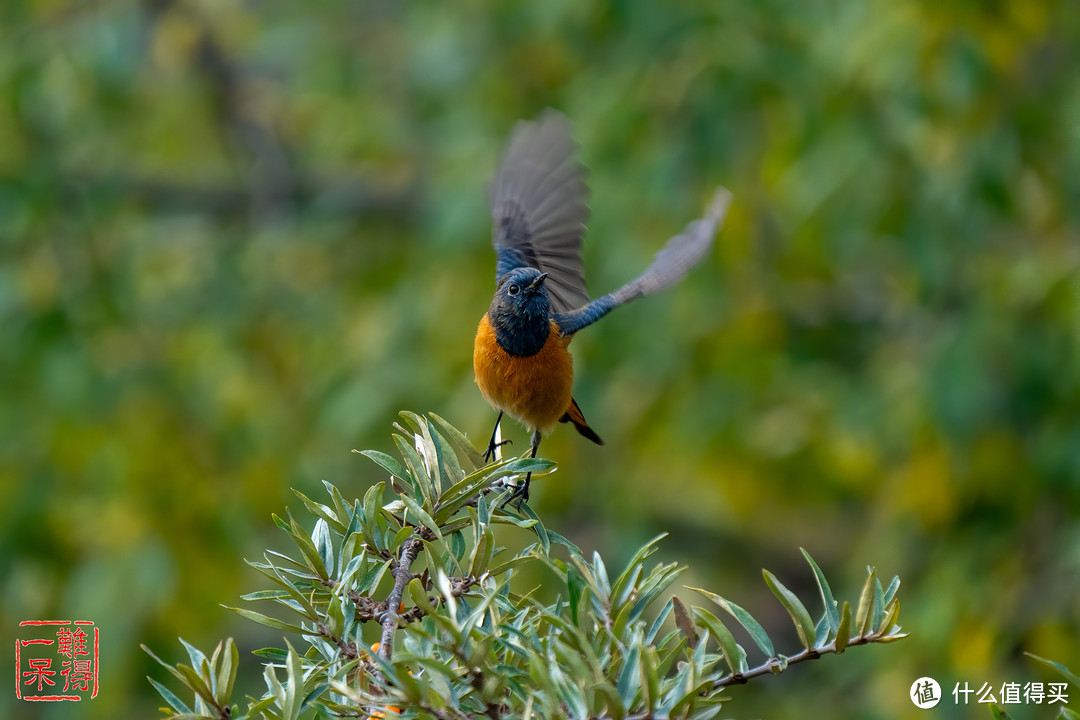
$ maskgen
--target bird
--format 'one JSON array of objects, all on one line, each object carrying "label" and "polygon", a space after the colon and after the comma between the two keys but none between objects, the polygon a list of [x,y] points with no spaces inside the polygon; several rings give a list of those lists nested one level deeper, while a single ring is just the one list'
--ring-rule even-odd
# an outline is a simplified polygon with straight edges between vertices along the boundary
[{"label": "bird", "polygon": [[[496,254],[496,288],[490,306],[479,321],[473,352],[474,379],[483,397],[499,413],[483,461],[495,458],[499,426],[506,413],[530,429],[530,457],[535,457],[542,438],[558,423],[571,423],[581,435],[600,446],[604,443],[587,421],[572,394],[573,364],[568,347],[575,334],[626,302],[668,288],[683,278],[707,253],[726,214],[732,194],[718,187],[704,216],[689,223],[681,233],[671,238],[642,273],[616,290],[590,301],[586,287],[581,247],[589,210],[586,170],[577,158],[578,147],[572,138],[568,119],[550,108],[533,121],[519,121],[513,129],[489,189],[493,244]],[[507,499],[529,500],[530,472]]]}]

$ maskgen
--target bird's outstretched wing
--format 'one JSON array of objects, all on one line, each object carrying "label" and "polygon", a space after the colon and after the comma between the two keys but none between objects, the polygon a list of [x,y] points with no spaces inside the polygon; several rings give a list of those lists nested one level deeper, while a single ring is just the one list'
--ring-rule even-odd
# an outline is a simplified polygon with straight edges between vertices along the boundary
[{"label": "bird's outstretched wing", "polygon": [[615,304],[620,305],[639,296],[653,293],[668,288],[685,277],[689,270],[699,263],[713,243],[718,229],[726,213],[731,200],[731,193],[723,187],[715,192],[704,217],[690,222],[682,233],[670,239],[665,246],[656,254],[652,263],[636,278],[612,293]]},{"label": "bird's outstretched wing", "polygon": [[570,335],[599,319],[616,307],[638,297],[665,289],[682,279],[692,267],[699,263],[712,244],[718,229],[723,221],[731,201],[731,193],[723,188],[719,188],[714,195],[704,217],[690,222],[682,233],[670,239],[656,255],[652,263],[636,278],[618,289],[569,312],[556,313],[554,319],[563,335]]},{"label": "bird's outstretched wing", "polygon": [[529,266],[549,274],[545,283],[555,313],[572,310],[588,303],[581,253],[581,242],[588,213],[586,171],[576,158],[577,144],[571,139],[569,124],[565,116],[548,109],[535,121],[517,123],[490,187],[490,201],[493,219],[493,242],[497,255],[496,283],[506,273],[518,267]]}]

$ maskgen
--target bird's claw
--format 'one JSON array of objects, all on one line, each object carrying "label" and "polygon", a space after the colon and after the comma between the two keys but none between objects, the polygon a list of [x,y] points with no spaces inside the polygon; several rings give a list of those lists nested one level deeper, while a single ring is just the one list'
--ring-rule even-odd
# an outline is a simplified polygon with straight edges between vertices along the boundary
[{"label": "bird's claw", "polygon": [[493,441],[489,442],[488,447],[483,456],[484,463],[492,462],[495,458],[497,448],[509,444],[513,444],[511,439],[506,439],[497,443]]},{"label": "bird's claw", "polygon": [[521,504],[529,501],[529,489],[531,473],[528,473],[523,483],[516,485],[514,490],[508,498],[500,505],[500,509],[503,508],[512,501],[517,500],[516,507],[520,510]]}]

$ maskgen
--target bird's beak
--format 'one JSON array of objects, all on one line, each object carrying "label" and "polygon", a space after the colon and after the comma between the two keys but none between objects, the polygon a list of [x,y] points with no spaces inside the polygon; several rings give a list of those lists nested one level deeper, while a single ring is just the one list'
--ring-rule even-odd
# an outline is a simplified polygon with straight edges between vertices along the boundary
[{"label": "bird's beak", "polygon": [[548,276],[548,273],[542,273],[531,282],[527,287],[530,290],[534,290],[540,287]]}]

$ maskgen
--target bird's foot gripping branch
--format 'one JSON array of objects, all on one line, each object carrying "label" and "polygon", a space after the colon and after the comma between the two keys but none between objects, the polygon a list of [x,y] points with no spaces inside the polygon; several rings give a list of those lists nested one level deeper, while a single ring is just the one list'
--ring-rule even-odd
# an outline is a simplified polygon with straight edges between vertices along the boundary
[{"label": "bird's foot gripping branch", "polygon": [[[596,552],[589,561],[571,541],[545,527],[528,506],[501,508],[510,476],[530,472],[538,476],[553,470],[550,460],[521,458],[488,465],[463,434],[437,416],[406,414],[394,437],[402,460],[374,451],[363,452],[389,474],[395,498],[386,504],[382,481],[351,503],[330,483],[326,504],[297,493],[314,520],[274,517],[291,542],[289,552],[267,551],[261,561],[249,563],[269,581],[269,587],[243,597],[261,609],[233,608],[239,615],[285,634],[284,647],[254,651],[264,662],[265,691],[252,689],[241,704],[233,695],[240,654],[230,638],[209,657],[185,642],[191,664],[164,665],[189,701],[153,678],[171,716],[214,718],[414,717],[441,720],[535,716],[543,718],[708,718],[726,701],[725,688],[764,675],[779,674],[795,663],[865,644],[890,642],[904,637],[898,623],[897,578],[884,587],[872,569],[855,603],[837,602],[820,568],[804,551],[825,609],[815,622],[805,603],[766,570],[765,581],[792,619],[801,646],[780,654],[762,625],[743,608],[713,592],[695,589],[704,604],[688,607],[670,592],[684,568],[675,563],[648,563],[659,537],[637,551],[623,570],[612,574]],[[754,642],[750,653],[737,643],[728,626],[740,625]],[[528,545],[516,553],[501,544]]]}]

